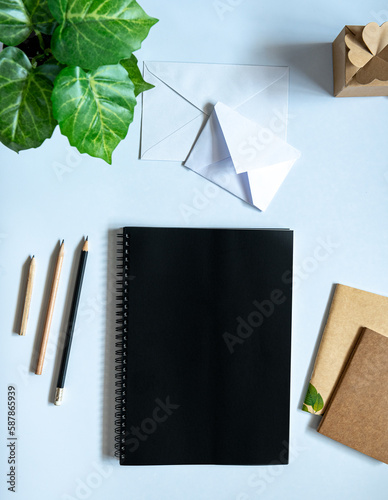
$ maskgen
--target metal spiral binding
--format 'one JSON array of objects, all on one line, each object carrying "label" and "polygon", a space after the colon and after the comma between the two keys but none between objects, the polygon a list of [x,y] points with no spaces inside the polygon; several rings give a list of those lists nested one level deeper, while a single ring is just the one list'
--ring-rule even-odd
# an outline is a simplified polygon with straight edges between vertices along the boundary
[{"label": "metal spiral binding", "polygon": [[125,458],[125,450],[126,432],[125,428],[126,392],[126,359],[127,329],[127,319],[128,307],[126,294],[126,290],[128,285],[129,267],[129,234],[118,234],[117,245],[117,277],[116,300],[116,337],[115,347],[116,351],[115,362],[115,434],[115,454],[122,462]]}]

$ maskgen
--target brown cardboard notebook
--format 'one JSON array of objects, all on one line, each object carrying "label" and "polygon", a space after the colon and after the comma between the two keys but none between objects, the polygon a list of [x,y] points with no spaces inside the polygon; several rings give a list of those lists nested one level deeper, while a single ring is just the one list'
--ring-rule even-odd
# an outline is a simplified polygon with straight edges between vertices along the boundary
[{"label": "brown cardboard notebook", "polygon": [[318,432],[339,442],[383,462],[388,463],[388,393],[385,389],[388,385],[388,338],[369,329],[365,329],[351,355],[320,424]]},{"label": "brown cardboard notebook", "polygon": [[311,379],[308,392],[303,406],[304,410],[314,414],[323,414],[346,363],[355,345],[357,339],[364,326],[372,329],[388,337],[388,298],[339,284],[336,288],[325,329],[322,338]]}]

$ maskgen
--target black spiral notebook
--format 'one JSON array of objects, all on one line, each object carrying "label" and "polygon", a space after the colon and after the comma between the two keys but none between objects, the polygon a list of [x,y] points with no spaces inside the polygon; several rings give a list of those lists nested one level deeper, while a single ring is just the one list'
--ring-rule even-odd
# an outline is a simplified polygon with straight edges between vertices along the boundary
[{"label": "black spiral notebook", "polygon": [[288,464],[292,290],[293,232],[288,230],[193,229],[126,227],[118,239],[118,277],[116,379],[116,446],[121,465],[214,464],[244,465]]}]

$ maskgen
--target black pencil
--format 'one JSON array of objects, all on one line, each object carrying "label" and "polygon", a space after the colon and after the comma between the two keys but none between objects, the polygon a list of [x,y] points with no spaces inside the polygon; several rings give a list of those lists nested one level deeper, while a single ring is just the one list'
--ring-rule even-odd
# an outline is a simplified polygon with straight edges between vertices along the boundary
[{"label": "black pencil", "polygon": [[61,363],[55,396],[54,404],[58,406],[62,404],[64,386],[66,374],[69,358],[72,340],[80,297],[88,253],[88,238],[86,238],[81,254],[76,280],[71,306],[68,325],[67,328]]}]

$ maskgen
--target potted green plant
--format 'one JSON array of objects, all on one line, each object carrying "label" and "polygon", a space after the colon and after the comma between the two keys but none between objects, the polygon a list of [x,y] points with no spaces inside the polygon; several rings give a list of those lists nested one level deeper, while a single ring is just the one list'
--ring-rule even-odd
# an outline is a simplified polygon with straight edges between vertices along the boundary
[{"label": "potted green plant", "polygon": [[0,54],[0,141],[15,152],[38,147],[51,136],[58,123],[61,131],[78,150],[111,163],[112,153],[121,140],[125,138],[133,118],[137,95],[153,87],[143,80],[133,52],[140,48],[150,29],[158,20],[148,16],[135,0],[2,0],[0,4],[0,40],[5,45]]}]

